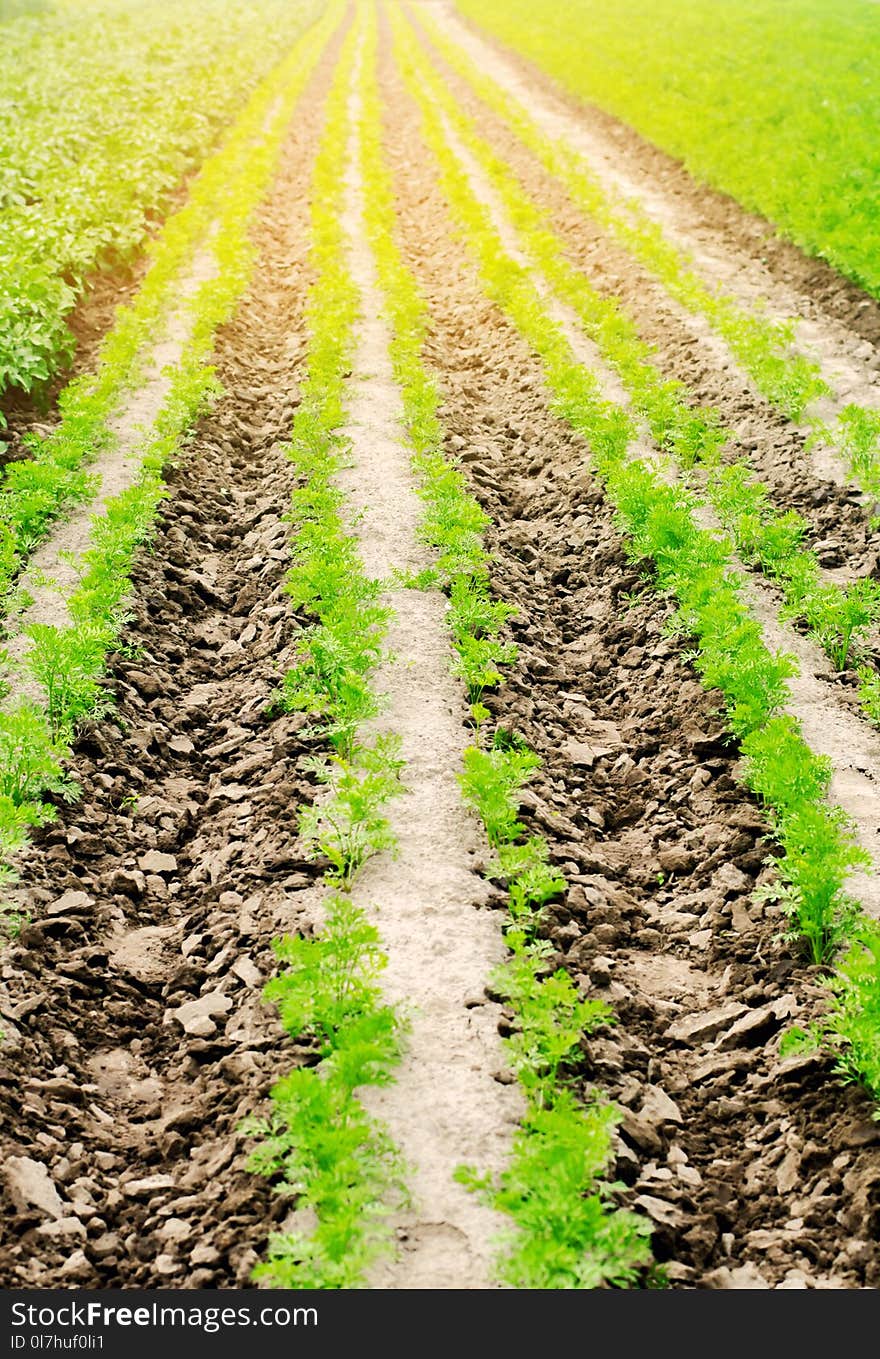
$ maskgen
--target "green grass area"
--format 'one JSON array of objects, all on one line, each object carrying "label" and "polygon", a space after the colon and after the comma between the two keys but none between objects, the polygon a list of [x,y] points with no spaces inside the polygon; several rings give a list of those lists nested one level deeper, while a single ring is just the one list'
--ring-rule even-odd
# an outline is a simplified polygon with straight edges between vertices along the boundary
[{"label": "green grass area", "polygon": [[137,253],[183,178],[200,165],[222,127],[232,119],[261,78],[324,8],[323,0],[167,0],[145,5],[133,0],[59,0],[53,7],[23,6],[10,12],[0,49],[0,389],[34,390],[61,368],[74,347],[66,319],[90,275]]},{"label": "green grass area", "polygon": [[619,116],[652,142],[681,159],[695,176],[714,185],[768,218],[810,253],[820,256],[880,296],[880,242],[876,228],[880,206],[880,80],[880,10],[872,0],[688,0],[558,0],[551,6],[536,7],[531,0],[456,0],[461,12],[542,67],[567,90]]}]

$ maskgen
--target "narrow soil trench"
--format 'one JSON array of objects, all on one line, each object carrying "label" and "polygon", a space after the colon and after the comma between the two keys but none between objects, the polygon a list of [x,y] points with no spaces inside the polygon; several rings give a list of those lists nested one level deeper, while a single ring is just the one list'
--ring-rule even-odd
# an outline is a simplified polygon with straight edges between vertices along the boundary
[{"label": "narrow soil trench", "polygon": [[[455,1167],[463,1162],[498,1171],[505,1163],[520,1104],[516,1087],[497,1080],[504,1061],[497,1027],[501,1010],[483,994],[490,971],[505,954],[499,922],[486,906],[487,888],[476,871],[487,850],[474,819],[465,811],[456,778],[468,740],[461,683],[453,677],[445,598],[438,592],[391,586],[394,570],[416,573],[430,564],[430,554],[417,540],[421,506],[415,491],[401,419],[401,397],[392,374],[388,329],[364,223],[357,133],[350,144],[344,224],[350,243],[350,268],[362,302],[348,401],[351,466],[338,480],[349,496],[366,573],[390,583],[385,597],[395,611],[386,637],[391,659],[379,668],[375,683],[385,702],[377,726],[402,738],[404,794],[389,805],[389,817],[398,842],[398,854],[369,860],[351,894],[377,922],[388,959],[382,992],[410,1016],[404,1057],[392,1086],[363,1094],[366,1105],[384,1122],[407,1162],[412,1207],[396,1224],[400,1256],[376,1271],[372,1286],[386,1288],[489,1288],[492,1239],[505,1222],[453,1180]],[[354,122],[360,114],[360,100],[355,90],[350,105]]]},{"label": "narrow soil trench", "polygon": [[703,691],[663,632],[666,610],[624,553],[581,442],[549,413],[537,362],[475,286],[471,267],[453,237],[418,132],[417,116],[386,57],[383,87],[407,253],[432,305],[431,362],[443,377],[449,449],[460,456],[480,501],[493,518],[494,577],[501,597],[518,606],[519,663],[491,705],[498,724],[518,730],[544,759],[543,773],[524,799],[524,820],[551,840],[551,855],[569,881],[567,898],[549,910],[547,929],[562,962],[586,992],[611,1001],[619,1025],[585,1045],[581,1081],[600,1084],[623,1108],[616,1172],[628,1187],[624,1197],[653,1220],[655,1250],[676,1287],[859,1287],[880,1282],[876,1236],[880,1210],[880,1134],[865,1096],[834,1081],[826,1062],[803,1058],[778,1059],[778,1038],[792,1017],[803,1023],[816,1010],[818,977],[776,940],[782,923],[775,907],[752,902],[753,887],[768,880],[773,850],[761,812],[734,779],[737,751],[722,734],[715,697]]},{"label": "narrow soil trench", "polygon": [[0,1104],[5,1175],[0,1280],[8,1286],[242,1287],[287,1204],[245,1168],[251,1142],[238,1131],[244,1118],[262,1107],[270,1086],[297,1058],[259,992],[274,965],[270,939],[302,922],[319,869],[296,858],[296,814],[315,797],[314,781],[296,766],[315,747],[299,734],[306,718],[273,714],[266,707],[290,657],[298,628],[283,590],[292,468],[282,449],[291,427],[304,345],[303,306],[306,286],[307,208],[304,196],[339,36],[329,46],[303,98],[272,190],[254,232],[261,258],[237,318],[217,337],[218,370],[226,391],[174,468],[155,542],[137,563],[130,623],[109,679],[118,699],[115,716],[82,733],[73,767],[83,796],[38,837],[22,866],[19,902],[32,918],[0,958]]}]

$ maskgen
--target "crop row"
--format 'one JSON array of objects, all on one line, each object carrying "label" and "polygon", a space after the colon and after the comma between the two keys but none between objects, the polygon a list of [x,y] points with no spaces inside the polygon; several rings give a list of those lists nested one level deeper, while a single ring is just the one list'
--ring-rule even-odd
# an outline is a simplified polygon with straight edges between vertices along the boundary
[{"label": "crop row", "polygon": [[684,309],[708,322],[764,398],[780,413],[803,427],[810,441],[827,445],[841,461],[843,474],[869,496],[880,499],[880,411],[851,402],[841,406],[829,422],[821,398],[834,398],[832,390],[813,359],[797,349],[794,323],[768,317],[760,308],[748,308],[720,287],[706,282],[685,252],[676,245],[636,199],[606,190],[585,159],[563,140],[543,134],[534,117],[446,36],[436,21],[420,12],[419,18],[439,53],[562,185],[579,208],[631,254]]},{"label": "crop row", "polygon": [[259,0],[258,6],[236,0],[181,0],[172,9],[134,4],[72,4],[21,17],[5,25],[0,50],[0,213],[4,219],[0,246],[0,398],[10,387],[30,391],[52,377],[72,353],[73,338],[65,320],[92,273],[131,258],[142,246],[179,185],[195,169],[267,71],[324,7],[316,0]]},{"label": "crop row", "polygon": [[872,226],[876,214],[875,187],[880,166],[875,130],[880,112],[875,75],[880,53],[875,7],[867,0],[857,0],[843,8],[832,0],[793,0],[778,6],[756,0],[729,0],[721,9],[710,0],[693,0],[684,8],[672,0],[563,0],[539,18],[529,0],[456,0],[460,11],[538,64],[570,92],[618,115],[650,141],[683,160],[690,171],[762,214],[810,252],[828,260],[875,293],[880,289],[880,255]]},{"label": "crop row", "polygon": [[292,496],[293,560],[286,587],[294,605],[311,619],[300,642],[298,658],[283,680],[280,698],[286,708],[315,715],[314,735],[323,737],[332,752],[329,760],[313,759],[312,770],[327,790],[300,816],[299,829],[305,844],[331,864],[324,879],[330,889],[323,926],[314,939],[284,938],[275,947],[285,969],[266,987],[266,998],[277,1003],[282,1023],[294,1039],[315,1042],[318,1064],[293,1070],[273,1086],[271,1115],[249,1127],[264,1140],[251,1157],[251,1167],[296,1194],[296,1211],[315,1221],[312,1229],[275,1232],[256,1275],[280,1287],[342,1288],[362,1285],[370,1262],[389,1249],[388,1213],[403,1193],[398,1155],[381,1123],[368,1115],[355,1091],[388,1082],[399,1058],[404,1022],[382,999],[377,981],[386,960],[376,930],[347,894],[366,859],[395,845],[384,806],[400,790],[398,744],[393,736],[368,737],[364,725],[380,710],[373,680],[391,612],[380,598],[383,582],[367,577],[346,521],[346,497],[333,481],[346,459],[346,380],[354,350],[360,299],[348,267],[346,238],[341,225],[346,189],[344,173],[352,135],[350,93],[360,29],[348,32],[333,82],[311,184],[310,288],[305,319],[309,337],[305,374],[288,453],[303,483]]},{"label": "crop row", "polygon": [[840,1033],[840,1013],[834,1041],[860,1069],[860,1077],[870,1086],[875,1077],[880,1038],[876,1020],[880,975],[876,968],[877,927],[866,919],[846,891],[847,873],[866,860],[843,813],[826,802],[831,766],[809,750],[793,717],[784,714],[791,659],[769,653],[758,625],[741,599],[743,580],[731,567],[732,543],[696,526],[690,493],[679,485],[671,485],[652,466],[631,456],[630,444],[636,432],[629,414],[605,397],[594,375],[576,361],[564,332],[552,318],[528,271],[512,261],[448,142],[444,121],[427,89],[417,43],[400,14],[394,14],[396,48],[408,87],[421,110],[423,137],[438,162],[444,195],[479,269],[484,288],[540,357],[556,411],[584,436],[592,453],[593,466],[617,512],[634,558],[652,562],[656,585],[676,601],[680,628],[696,637],[694,663],[706,687],[719,689],[724,697],[729,727],[744,753],[744,779],[766,806],[783,852],[777,861],[779,898],[791,921],[791,941],[802,938],[815,961],[834,958],[841,947],[852,946],[835,984],[845,989],[838,1006],[871,1021],[873,1061],[858,1056],[866,1051],[863,1032]]},{"label": "crop row", "polygon": [[[271,124],[264,127],[265,109],[258,104],[243,120],[252,136],[229,138],[229,160],[221,150],[204,173],[214,195],[196,204],[179,232],[169,226],[169,255],[176,265],[181,236],[187,241],[190,226],[200,234],[207,226],[206,203],[213,202],[216,209],[212,245],[218,271],[204,282],[192,300],[192,328],[180,359],[174,369],[164,406],[139,449],[140,474],[130,487],[105,503],[104,512],[93,519],[90,544],[77,561],[78,587],[66,602],[70,623],[64,626],[34,625],[24,629],[31,642],[20,673],[8,676],[9,691],[0,712],[0,862],[5,879],[13,876],[12,861],[26,840],[29,826],[48,822],[56,814],[52,799],[76,797],[78,789],[62,768],[78,721],[100,713],[109,702],[103,680],[107,655],[125,622],[125,603],[135,551],[149,536],[154,516],[164,494],[162,466],[180,451],[201,410],[220,390],[210,359],[216,329],[231,316],[254,267],[254,250],[248,236],[249,223],[271,180],[289,119],[326,42],[340,18],[339,4],[297,46],[287,63],[284,98],[274,103]],[[58,438],[76,437],[76,417],[65,410]],[[41,693],[40,703],[22,698],[18,691],[35,680]],[[156,257],[157,274],[165,275],[165,263],[160,245]],[[117,339],[113,331],[104,350],[112,356]],[[123,315],[119,329],[124,336],[131,322]],[[254,116],[262,136],[253,142]]]}]

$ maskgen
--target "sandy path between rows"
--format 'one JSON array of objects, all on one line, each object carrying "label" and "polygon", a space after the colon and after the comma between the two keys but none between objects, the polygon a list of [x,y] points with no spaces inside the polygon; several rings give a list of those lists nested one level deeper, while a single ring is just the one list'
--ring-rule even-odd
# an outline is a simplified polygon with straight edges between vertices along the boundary
[{"label": "sandy path between rows", "polygon": [[[484,1170],[500,1169],[508,1159],[512,1130],[522,1110],[518,1088],[494,1079],[505,1060],[497,1028],[500,1011],[483,994],[489,974],[505,953],[498,917],[483,907],[486,888],[474,870],[474,853],[486,853],[478,827],[463,806],[456,778],[467,742],[461,686],[450,672],[451,651],[445,622],[446,600],[438,593],[391,587],[386,594],[395,611],[386,642],[394,659],[380,668],[375,687],[387,697],[378,727],[401,735],[406,793],[388,806],[400,853],[370,860],[356,882],[352,897],[376,919],[389,960],[382,984],[389,1001],[403,1006],[411,1016],[411,1031],[395,1085],[365,1094],[365,1103],[385,1123],[408,1163],[412,1208],[395,1223],[401,1247],[399,1259],[376,1270],[371,1285],[385,1289],[489,1288],[493,1238],[506,1222],[452,1179],[457,1164],[472,1163]],[[350,242],[350,268],[361,295],[362,317],[352,369],[347,435],[352,441],[352,466],[339,478],[357,517],[356,531],[367,573],[388,580],[394,568],[415,571],[431,560],[416,538],[420,512],[400,422],[401,400],[391,369],[388,331],[362,215],[362,198],[356,133],[350,147],[344,227]],[[356,120],[361,105],[355,92],[350,107]]]}]

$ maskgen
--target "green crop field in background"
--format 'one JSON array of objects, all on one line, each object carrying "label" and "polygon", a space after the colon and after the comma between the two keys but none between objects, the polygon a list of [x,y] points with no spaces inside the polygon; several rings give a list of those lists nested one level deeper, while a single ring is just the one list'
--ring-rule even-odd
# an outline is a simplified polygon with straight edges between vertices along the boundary
[{"label": "green crop field in background", "polygon": [[136,253],[184,175],[196,168],[258,81],[324,7],[323,0],[59,0],[0,0],[0,396],[6,388],[30,390],[53,375],[69,355],[72,341],[65,319],[91,273]]},{"label": "green crop field in background", "polygon": [[558,0],[537,6],[533,0],[456,0],[460,12],[539,65],[569,91],[617,115],[652,142],[681,159],[695,176],[725,191],[770,220],[808,251],[824,258],[880,296],[880,6],[873,0]]}]

